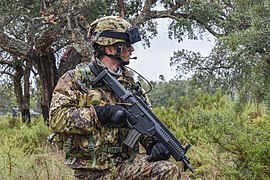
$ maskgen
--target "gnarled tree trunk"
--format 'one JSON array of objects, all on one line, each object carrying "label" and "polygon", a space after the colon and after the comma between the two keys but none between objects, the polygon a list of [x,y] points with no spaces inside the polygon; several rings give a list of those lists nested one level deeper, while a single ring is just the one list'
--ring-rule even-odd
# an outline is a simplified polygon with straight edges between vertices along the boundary
[{"label": "gnarled tree trunk", "polygon": [[[30,75],[30,69],[28,69],[32,67],[25,67],[27,68],[23,69],[23,62],[19,60],[16,60],[17,64],[13,66],[16,71],[13,77],[14,89],[15,94],[18,107],[21,112],[22,122],[25,123],[30,123],[31,119],[30,114],[30,95],[29,91],[30,87],[29,79]],[[22,83],[22,78],[24,78],[24,84],[23,88],[21,83],[21,81]],[[23,89],[24,86],[24,90]]]},{"label": "gnarled tree trunk", "polygon": [[29,59],[31,59],[35,68],[36,68],[38,72],[41,85],[41,106],[42,114],[46,122],[47,120],[48,122],[49,114],[49,109],[52,96],[52,92],[57,82],[58,78],[57,74],[56,59],[54,55],[54,51],[52,49],[48,48],[46,52],[40,53],[37,51],[33,49],[29,55]]},{"label": "gnarled tree trunk", "polygon": [[52,97],[53,90],[56,85],[59,78],[61,76],[66,72],[71,69],[75,68],[76,65],[81,62],[82,56],[73,47],[69,47],[66,51],[60,63],[58,70],[57,71],[56,63],[57,65],[55,55],[53,49],[49,48],[45,51],[46,52],[41,53],[35,50],[32,50],[28,55],[38,72],[41,86],[41,106],[42,114],[46,122],[47,120],[48,122],[49,114],[49,110]]}]

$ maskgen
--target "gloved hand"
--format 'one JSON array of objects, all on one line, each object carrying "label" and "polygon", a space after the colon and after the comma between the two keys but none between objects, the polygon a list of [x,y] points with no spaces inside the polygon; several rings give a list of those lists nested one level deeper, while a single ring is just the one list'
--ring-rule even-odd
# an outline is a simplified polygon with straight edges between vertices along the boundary
[{"label": "gloved hand", "polygon": [[170,157],[170,153],[168,149],[163,145],[159,142],[157,142],[153,147],[151,150],[149,155],[147,159],[149,162],[153,162],[161,160],[168,160]]},{"label": "gloved hand", "polygon": [[108,104],[104,106],[98,106],[96,105],[94,106],[99,120],[102,126],[108,123],[115,124],[113,125],[118,125],[125,122],[127,118],[127,116],[126,112],[124,108],[120,106],[110,105]]}]

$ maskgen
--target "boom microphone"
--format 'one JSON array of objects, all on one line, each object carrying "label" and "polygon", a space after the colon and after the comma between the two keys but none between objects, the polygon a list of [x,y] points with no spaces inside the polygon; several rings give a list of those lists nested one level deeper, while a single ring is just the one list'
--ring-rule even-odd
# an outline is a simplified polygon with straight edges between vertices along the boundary
[{"label": "boom microphone", "polygon": [[137,59],[136,55],[135,57],[131,57],[128,59],[132,59],[136,60]]}]

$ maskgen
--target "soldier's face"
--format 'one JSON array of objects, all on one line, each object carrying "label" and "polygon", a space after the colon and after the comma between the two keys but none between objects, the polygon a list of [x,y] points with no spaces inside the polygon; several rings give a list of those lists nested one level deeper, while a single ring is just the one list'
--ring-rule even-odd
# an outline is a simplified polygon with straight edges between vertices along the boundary
[{"label": "soldier's face", "polygon": [[126,62],[129,62],[130,56],[131,58],[132,53],[134,50],[134,49],[130,43],[123,43],[122,48],[122,50],[120,56],[121,59]]}]

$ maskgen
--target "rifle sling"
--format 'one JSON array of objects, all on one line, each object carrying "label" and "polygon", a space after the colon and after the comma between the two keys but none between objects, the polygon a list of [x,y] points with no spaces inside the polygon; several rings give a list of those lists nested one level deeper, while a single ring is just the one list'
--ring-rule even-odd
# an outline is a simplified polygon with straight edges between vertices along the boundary
[{"label": "rifle sling", "polygon": [[90,63],[89,66],[91,70],[95,76],[98,76],[100,72],[96,66],[92,63]]}]

